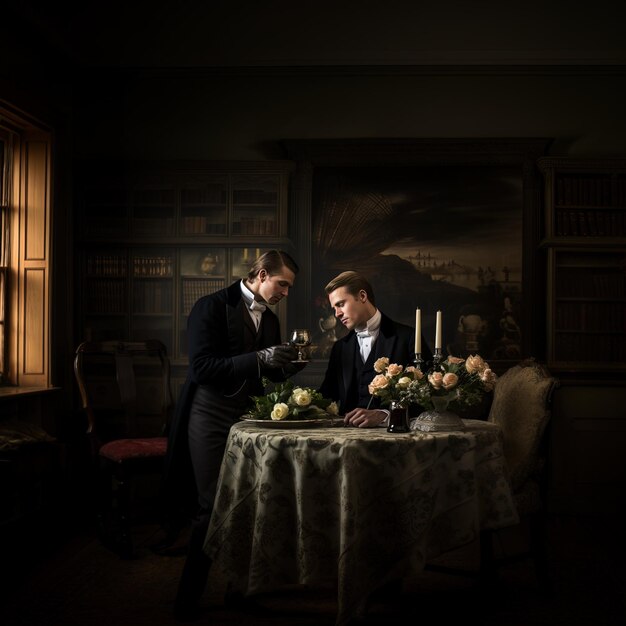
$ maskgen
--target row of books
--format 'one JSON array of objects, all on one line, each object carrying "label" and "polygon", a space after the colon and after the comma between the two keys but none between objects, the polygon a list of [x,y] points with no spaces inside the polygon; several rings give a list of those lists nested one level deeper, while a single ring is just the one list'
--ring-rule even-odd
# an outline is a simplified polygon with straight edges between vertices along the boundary
[{"label": "row of books", "polygon": [[586,178],[563,176],[557,178],[555,204],[565,206],[579,206],[584,205],[615,207],[626,207],[626,178]]},{"label": "row of books", "polygon": [[206,204],[218,204],[225,205],[227,200],[227,191],[225,186],[220,185],[218,186],[201,188],[197,189],[181,189],[180,193],[181,203],[182,207],[187,204],[191,205]]},{"label": "row of books", "polygon": [[135,217],[133,224],[133,231],[135,235],[146,235],[150,236],[159,235],[171,235],[174,231],[174,220],[171,218],[156,217],[150,218],[139,218]]},{"label": "row of books", "polygon": [[133,309],[134,313],[139,313],[172,314],[172,288],[170,283],[157,282],[153,281],[139,281],[135,283],[133,291]]},{"label": "row of books", "polygon": [[181,229],[184,234],[205,234],[226,235],[226,222],[216,222],[204,216],[196,215],[194,216],[186,216],[181,218]]},{"label": "row of books", "polygon": [[595,331],[611,331],[626,332],[626,302],[559,302],[556,307],[555,314],[555,323],[557,330],[577,330],[582,332]]},{"label": "row of books", "polygon": [[173,205],[175,202],[175,190],[171,188],[167,189],[155,189],[143,188],[141,189],[135,189],[133,193],[133,201],[135,205]]},{"label": "row of books", "polygon": [[556,361],[569,361],[581,364],[590,363],[626,363],[626,334],[616,340],[616,336],[609,334],[581,334],[566,332],[556,334],[555,341],[554,357]]},{"label": "row of books", "polygon": [[233,234],[238,235],[274,235],[276,231],[276,223],[274,219],[264,219],[253,217],[241,217],[239,221],[233,222],[232,227]]},{"label": "row of books", "polygon": [[97,314],[121,314],[126,312],[126,297],[125,283],[121,281],[116,281],[96,279],[92,279],[87,282],[85,292],[85,308],[88,313]]},{"label": "row of books", "polygon": [[601,273],[588,268],[559,268],[556,277],[556,287],[557,297],[613,298],[622,298],[626,296],[626,277],[623,273],[615,272],[610,273],[606,272]]},{"label": "row of books", "polygon": [[566,210],[562,209],[556,211],[556,236],[607,236],[622,237],[626,236],[626,209],[614,210],[581,210]]},{"label": "row of books", "polygon": [[157,276],[168,277],[173,275],[173,261],[172,257],[166,256],[149,256],[145,257],[135,257],[133,260],[133,274],[136,276]]},{"label": "row of books", "polygon": [[116,276],[125,277],[127,273],[127,264],[125,256],[113,255],[87,255],[87,275]]},{"label": "row of books", "polygon": [[225,287],[225,280],[222,278],[203,278],[201,279],[185,279],[182,283],[182,311],[183,315],[188,315],[196,301],[203,296],[213,293]]},{"label": "row of books", "polygon": [[233,204],[276,204],[278,199],[278,195],[276,191],[252,190],[233,190]]}]

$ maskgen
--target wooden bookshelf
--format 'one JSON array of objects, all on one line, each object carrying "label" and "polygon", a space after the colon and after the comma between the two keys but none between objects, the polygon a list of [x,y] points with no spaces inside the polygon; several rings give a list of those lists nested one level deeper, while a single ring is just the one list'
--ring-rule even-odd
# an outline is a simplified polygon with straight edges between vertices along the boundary
[{"label": "wooden bookshelf", "polygon": [[[290,164],[285,162],[251,163],[155,163],[100,163],[83,168],[77,193],[80,203],[77,220],[78,243],[80,254],[78,284],[80,288],[77,311],[80,330],[74,341],[113,339],[131,340],[158,339],[165,344],[174,366],[187,366],[187,323],[189,312],[198,299],[225,287],[244,274],[257,256],[274,247],[290,250],[287,228],[287,195]],[[277,311],[284,325],[286,313],[284,306]]]},{"label": "wooden bookshelf", "polygon": [[548,365],[555,370],[582,372],[626,371],[626,160],[586,160],[541,158],[538,165],[545,176],[546,236],[542,242],[548,253]]}]

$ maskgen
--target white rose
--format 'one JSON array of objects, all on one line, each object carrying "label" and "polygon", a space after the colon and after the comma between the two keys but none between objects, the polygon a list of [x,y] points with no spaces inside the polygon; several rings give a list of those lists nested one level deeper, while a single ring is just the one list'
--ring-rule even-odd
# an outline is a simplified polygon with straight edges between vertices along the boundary
[{"label": "white rose", "polygon": [[336,402],[332,402],[327,408],[327,412],[332,415],[337,415],[339,411],[338,406]]},{"label": "white rose", "polygon": [[284,403],[276,403],[270,415],[272,420],[278,421],[284,419],[288,416],[289,412],[289,407]]},{"label": "white rose", "polygon": [[404,376],[398,380],[397,384],[397,388],[402,389],[406,389],[412,381],[412,379],[408,377]]},{"label": "white rose", "polygon": [[293,391],[292,396],[293,400],[297,405],[302,407],[307,406],[311,404],[312,398],[311,393],[307,390],[298,388]]},{"label": "white rose", "polygon": [[378,359],[377,359],[374,364],[374,370],[378,373],[383,373],[389,364],[389,358],[387,357],[382,357]]}]

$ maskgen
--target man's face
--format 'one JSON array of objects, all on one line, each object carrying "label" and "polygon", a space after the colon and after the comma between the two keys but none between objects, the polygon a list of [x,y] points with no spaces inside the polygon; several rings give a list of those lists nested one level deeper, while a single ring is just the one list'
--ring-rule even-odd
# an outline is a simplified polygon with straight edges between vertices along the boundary
[{"label": "man's face", "polygon": [[271,275],[263,268],[258,275],[258,295],[266,302],[272,305],[277,304],[282,298],[287,296],[290,288],[294,285],[295,275],[288,267],[283,266],[278,273]]},{"label": "man's face", "polygon": [[355,296],[349,293],[346,287],[341,287],[329,293],[329,301],[331,306],[334,310],[335,315],[349,330],[364,327],[371,316],[371,311],[367,299],[367,295],[364,290]]}]

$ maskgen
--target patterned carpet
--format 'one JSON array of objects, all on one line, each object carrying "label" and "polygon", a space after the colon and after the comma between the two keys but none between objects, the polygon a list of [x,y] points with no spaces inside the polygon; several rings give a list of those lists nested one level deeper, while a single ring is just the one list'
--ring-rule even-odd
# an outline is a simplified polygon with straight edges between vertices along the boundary
[{"label": "patterned carpet", "polygon": [[[623,626],[626,622],[626,576],[624,572],[624,543],[622,525],[616,520],[559,518],[550,522],[550,560],[555,592],[551,598],[544,598],[536,589],[532,563],[528,561],[500,570],[498,585],[486,590],[474,580],[429,572],[405,583],[401,590],[387,590],[372,600],[369,611],[362,625],[375,626],[402,623],[423,623],[424,618],[444,624],[467,620],[485,626],[517,626],[566,624],[570,626]],[[49,538],[32,553],[2,570],[14,572],[4,584],[0,623],[4,626],[173,626],[172,603],[184,559],[183,555],[162,556],[154,554],[147,547],[159,537],[156,525],[144,524],[136,528],[137,557],[125,562],[100,545],[91,532],[72,533],[71,537],[53,542]],[[219,626],[333,626],[335,606],[333,589],[292,589],[257,597],[256,608],[224,607],[224,588],[218,572],[212,572],[209,587],[204,598],[207,613],[196,623]],[[449,564],[475,565],[475,545],[443,560]]]}]

